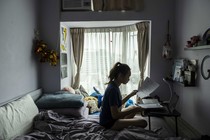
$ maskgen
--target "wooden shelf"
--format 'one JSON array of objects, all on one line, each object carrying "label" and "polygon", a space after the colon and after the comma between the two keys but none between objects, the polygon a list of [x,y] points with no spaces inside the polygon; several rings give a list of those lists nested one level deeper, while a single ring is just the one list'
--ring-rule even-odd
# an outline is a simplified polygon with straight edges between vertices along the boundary
[{"label": "wooden shelf", "polygon": [[199,46],[188,48],[184,48],[184,50],[199,50],[206,49],[210,49],[210,45],[202,45],[204,46]]}]

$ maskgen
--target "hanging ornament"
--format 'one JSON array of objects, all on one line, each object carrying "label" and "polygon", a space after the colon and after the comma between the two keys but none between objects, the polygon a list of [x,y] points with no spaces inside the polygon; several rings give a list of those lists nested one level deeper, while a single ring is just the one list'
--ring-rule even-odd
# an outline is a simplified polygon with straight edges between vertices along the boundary
[{"label": "hanging ornament", "polygon": [[166,59],[172,59],[172,50],[170,40],[171,42],[171,37],[169,33],[169,22],[168,20],[168,24],[167,31],[168,29],[167,37],[166,41],[163,47],[162,53],[162,57]]}]

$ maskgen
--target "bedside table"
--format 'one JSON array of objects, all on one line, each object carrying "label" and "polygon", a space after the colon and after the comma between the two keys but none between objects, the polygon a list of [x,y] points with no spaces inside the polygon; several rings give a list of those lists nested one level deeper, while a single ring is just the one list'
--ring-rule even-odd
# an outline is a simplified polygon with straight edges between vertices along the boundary
[{"label": "bedside table", "polygon": [[176,134],[177,137],[178,135],[178,125],[177,118],[181,116],[181,115],[178,111],[174,110],[175,111],[171,112],[166,109],[162,110],[145,110],[145,115],[148,116],[149,128],[150,131],[151,129],[151,117],[174,117],[175,119]]}]

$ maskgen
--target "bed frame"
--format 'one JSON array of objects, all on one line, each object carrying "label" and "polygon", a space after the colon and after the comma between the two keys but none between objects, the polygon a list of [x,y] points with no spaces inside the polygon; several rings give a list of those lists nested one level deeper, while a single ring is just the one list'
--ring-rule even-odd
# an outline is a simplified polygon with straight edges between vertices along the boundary
[{"label": "bed frame", "polygon": [[6,105],[6,104],[16,100],[28,94],[31,95],[32,99],[35,101],[40,97],[42,93],[42,89],[40,88],[41,89],[34,90],[19,96],[14,98],[2,103],[0,103],[0,106]]}]

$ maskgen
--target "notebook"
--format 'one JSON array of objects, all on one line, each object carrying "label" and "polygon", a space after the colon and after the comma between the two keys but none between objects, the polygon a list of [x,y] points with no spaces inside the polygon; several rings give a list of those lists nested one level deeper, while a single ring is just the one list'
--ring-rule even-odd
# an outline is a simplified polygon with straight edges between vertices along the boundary
[{"label": "notebook", "polygon": [[136,104],[136,105],[141,107],[145,109],[160,109],[164,107],[164,106],[161,105],[157,99],[142,99],[142,103],[138,104]]},{"label": "notebook", "polygon": [[169,101],[171,102],[164,103],[163,101],[163,104],[166,104],[164,106],[161,104],[160,103],[157,99],[142,99],[142,103],[141,104],[137,104],[135,105],[140,106],[145,109],[162,109],[166,110],[170,112],[173,112],[175,108],[178,101],[179,97],[176,93],[174,93],[171,100]]},{"label": "notebook", "polygon": [[150,104],[137,104],[137,106],[139,106],[143,108],[144,109],[160,109],[165,107],[163,106],[159,103],[152,103]]}]

